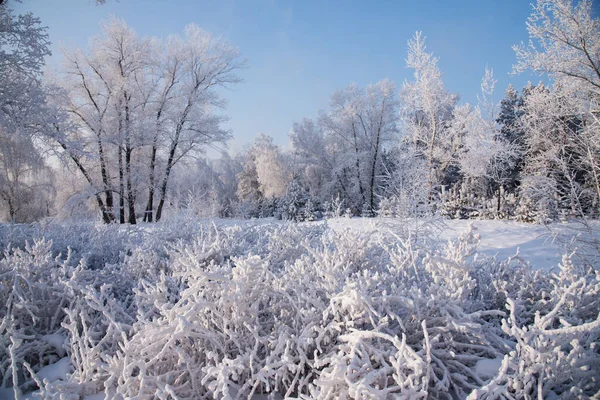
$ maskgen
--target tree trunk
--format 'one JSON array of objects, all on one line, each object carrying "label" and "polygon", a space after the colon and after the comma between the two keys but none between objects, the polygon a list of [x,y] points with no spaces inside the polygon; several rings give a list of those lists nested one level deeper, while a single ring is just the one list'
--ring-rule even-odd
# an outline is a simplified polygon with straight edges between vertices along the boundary
[{"label": "tree trunk", "polygon": [[129,216],[128,221],[131,224],[136,224],[135,205],[135,194],[132,186],[131,165],[131,156],[133,150],[131,146],[130,118],[129,101],[127,97],[127,92],[124,92],[125,104],[125,163],[126,175],[127,197],[128,212]]},{"label": "tree trunk", "polygon": [[192,106],[192,102],[188,98],[188,102],[176,127],[175,131],[175,135],[171,143],[169,154],[162,183],[160,189],[160,198],[156,214],[156,223],[162,218],[162,211],[164,206],[168,181],[171,171],[175,161],[175,155],[181,133],[187,120],[187,116]]},{"label": "tree trunk", "polygon": [[374,203],[374,193],[375,179],[376,169],[379,151],[380,146],[381,132],[382,127],[383,123],[383,118],[385,106],[385,98],[382,102],[382,107],[379,124],[377,132],[373,160],[371,173],[370,192],[370,210],[372,214],[375,210]]},{"label": "tree trunk", "polygon": [[433,153],[434,154],[435,143],[437,136],[437,122],[435,118],[435,114],[431,114],[432,124],[432,135],[431,140],[429,144],[429,153],[428,157],[429,167],[429,197],[430,201],[433,200],[433,196],[434,176]]},{"label": "tree trunk", "polygon": [[501,209],[502,209],[501,205],[503,190],[503,186],[501,185],[499,185],[497,195],[497,215],[498,219],[500,217]]},{"label": "tree trunk", "polygon": [[373,159],[371,175],[370,188],[370,207],[372,213],[375,209],[374,204],[374,190],[375,182],[376,168],[378,156],[379,146],[379,133],[378,133],[376,142],[376,146]]},{"label": "tree trunk", "polygon": [[[158,132],[154,137],[152,146],[150,163],[149,180],[148,199],[144,216],[144,222],[153,222],[153,202],[154,198],[155,178],[156,160]],[[158,117],[160,119],[160,113]]]},{"label": "tree trunk", "polygon": [[[56,139],[59,144],[67,153],[71,159],[75,164],[83,175],[92,188],[94,187],[92,179],[87,170],[79,160],[77,156],[70,152],[66,144],[60,140]],[[108,212],[105,205],[100,196],[99,193],[95,193],[94,195],[102,214],[103,222],[107,224],[111,222],[114,218],[111,213]],[[55,130],[59,131],[58,125]]]},{"label": "tree trunk", "polygon": [[131,160],[132,148],[126,148],[125,155],[125,159],[127,179],[127,197],[129,218],[128,221],[131,224],[136,224],[135,203],[135,194],[132,186],[131,167]]},{"label": "tree trunk", "polygon": [[117,152],[118,159],[119,181],[119,223],[124,225],[125,221],[125,212],[124,201],[125,197],[124,182],[124,173],[122,143],[123,131],[122,120],[119,112],[118,135],[119,133],[118,154]]},{"label": "tree trunk", "polygon": [[162,215],[162,211],[164,206],[168,181],[172,167],[175,153],[179,136],[180,135],[176,134],[176,138],[172,143],[170,150],[169,157],[165,171],[165,173],[160,189],[160,198],[156,214],[156,220],[157,222],[161,219]]},{"label": "tree trunk", "polygon": [[16,211],[14,205],[13,206],[12,196],[8,196],[7,203],[8,201],[9,211],[9,218],[12,223],[16,222],[15,221]]},{"label": "tree trunk", "polygon": [[98,145],[99,157],[103,185],[106,201],[106,205],[103,211],[103,218],[105,223],[114,221],[113,206],[113,195],[112,190],[109,179],[108,174],[102,141],[99,134],[97,140]]},{"label": "tree trunk", "polygon": [[118,157],[119,179],[119,220],[120,224],[125,224],[125,207],[124,203],[125,199],[124,176],[124,170],[123,161],[122,148],[119,144]]},{"label": "tree trunk", "polygon": [[593,177],[596,194],[597,199],[596,197],[598,207],[600,210],[600,178],[599,180],[597,169],[594,162],[594,157],[590,148],[589,144],[586,144],[586,148],[588,157],[589,158],[592,175]]},{"label": "tree trunk", "polygon": [[166,106],[171,90],[175,87],[178,67],[176,63],[170,76],[170,80],[168,85],[163,93],[161,104],[156,113],[155,128],[151,153],[149,177],[148,199],[144,215],[144,222],[153,222],[153,214],[156,173],[156,160],[158,143],[158,139],[160,135],[160,130],[161,118],[163,111]]},{"label": "tree trunk", "polygon": [[358,209],[362,209],[362,207],[366,201],[364,190],[362,183],[361,175],[360,170],[359,149],[358,146],[357,135],[354,122],[353,121],[352,125],[354,140],[354,145],[356,157],[356,171],[359,187],[359,189],[361,196],[362,201],[361,208]]}]

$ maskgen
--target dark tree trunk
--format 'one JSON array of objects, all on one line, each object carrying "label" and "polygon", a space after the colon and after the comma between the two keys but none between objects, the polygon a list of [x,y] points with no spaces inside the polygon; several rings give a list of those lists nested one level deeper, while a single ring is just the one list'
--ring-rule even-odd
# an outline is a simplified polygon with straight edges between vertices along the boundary
[{"label": "dark tree trunk", "polygon": [[171,171],[175,161],[175,155],[179,141],[180,135],[182,131],[187,120],[187,116],[192,106],[192,104],[189,100],[182,114],[182,116],[175,130],[175,135],[171,143],[169,154],[165,170],[165,174],[160,188],[160,198],[156,214],[156,221],[158,222],[161,218],[166,196],[168,181]]},{"label": "dark tree trunk", "polygon": [[160,189],[160,198],[156,214],[156,220],[157,222],[161,219],[162,215],[162,211],[165,203],[168,181],[173,164],[174,157],[177,145],[179,135],[177,134],[175,139],[172,144],[170,149],[169,156],[166,168],[164,177]]},{"label": "dark tree trunk", "polygon": [[128,221],[131,224],[136,224],[135,203],[135,194],[132,186],[131,171],[131,159],[132,149],[127,147],[125,154],[126,167],[127,181],[127,197],[129,218]]},{"label": "dark tree trunk", "polygon": [[144,216],[144,222],[153,222],[153,203],[154,199],[155,177],[156,162],[157,146],[157,135],[155,135],[151,152],[150,167],[149,176],[149,180],[148,199]]},{"label": "dark tree trunk", "polygon": [[[374,204],[374,195],[375,179],[377,163],[379,154],[380,143],[381,137],[381,132],[383,125],[383,119],[385,108],[385,98],[382,102],[382,107],[381,111],[379,124],[377,132],[373,159],[371,171],[370,192],[370,212],[373,213],[375,209]],[[364,126],[364,122],[361,117],[361,121],[366,134],[366,127]]]},{"label": "dark tree trunk", "polygon": [[125,104],[125,162],[126,174],[127,196],[128,213],[129,215],[128,222],[131,224],[136,224],[135,205],[135,195],[132,184],[131,167],[131,156],[133,150],[131,146],[130,118],[129,99],[127,96],[127,92],[124,92]]},{"label": "dark tree trunk", "polygon": [[375,180],[376,170],[378,158],[380,138],[380,131],[379,129],[377,136],[374,154],[373,158],[371,175],[370,188],[370,212],[374,212],[375,207],[374,206],[374,192]]},{"label": "dark tree trunk", "polygon": [[13,206],[12,196],[8,196],[7,203],[8,201],[9,211],[9,215],[10,221],[14,223],[15,221],[16,211],[14,205]]},{"label": "dark tree trunk", "polygon": [[[366,200],[364,190],[362,183],[361,175],[360,170],[360,161],[358,143],[357,135],[354,122],[353,121],[352,125],[354,140],[354,145],[356,157],[356,171],[358,182],[360,195],[361,195],[362,202],[361,206],[366,202]],[[359,211],[362,208],[362,207],[359,207]]]},{"label": "dark tree trunk", "polygon": [[99,135],[97,140],[102,179],[106,202],[106,206],[103,210],[103,219],[106,223],[114,221],[113,208],[113,196],[112,189],[110,184],[106,162],[104,152],[102,141]]},{"label": "dark tree trunk", "polygon": [[119,222],[123,225],[125,222],[125,197],[124,178],[123,155],[122,147],[119,144],[118,157],[119,179]]},{"label": "dark tree trunk", "polygon": [[497,216],[500,217],[501,209],[502,190],[502,185],[499,185],[498,191],[497,194]]},{"label": "dark tree trunk", "polygon": [[155,124],[156,129],[154,135],[151,153],[149,176],[149,180],[148,199],[144,215],[144,222],[153,222],[155,185],[156,183],[156,162],[158,142],[160,131],[161,118],[163,110],[167,103],[170,91],[175,87],[178,68],[176,63],[175,65],[168,85],[163,93],[161,105],[157,110]]}]

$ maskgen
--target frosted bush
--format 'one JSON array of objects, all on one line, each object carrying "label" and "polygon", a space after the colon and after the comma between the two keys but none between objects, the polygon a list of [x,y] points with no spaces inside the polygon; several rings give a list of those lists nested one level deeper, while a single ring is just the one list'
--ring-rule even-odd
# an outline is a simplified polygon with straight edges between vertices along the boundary
[{"label": "frosted bush", "polygon": [[509,298],[507,305],[510,315],[502,321],[502,330],[517,343],[514,349],[504,356],[498,375],[484,387],[472,393],[471,398],[565,398],[585,398],[600,396],[600,382],[597,375],[600,370],[600,355],[598,348],[600,337],[600,276],[598,272],[575,266],[569,256],[564,256],[559,273],[552,276],[549,282],[551,288],[540,300],[542,312],[536,311],[533,321],[527,324],[519,323],[519,311],[516,302]]},{"label": "frosted bush", "polygon": [[54,363],[65,356],[65,349],[50,340],[45,340],[51,335],[60,335],[63,331],[61,323],[65,316],[64,309],[70,307],[70,298],[67,289],[61,284],[69,270],[61,262],[53,257],[51,252],[52,242],[41,239],[26,243],[23,249],[6,250],[0,261],[0,303],[4,305],[0,312],[0,377],[2,387],[15,387],[16,394],[21,389],[29,389],[35,385],[26,367],[31,365],[35,371],[46,365]]},{"label": "frosted bush", "polygon": [[[86,243],[100,256],[92,266],[86,249],[58,254],[52,239],[61,232],[58,226],[43,231],[46,237],[6,251],[0,260],[1,274],[0,299],[7,305],[2,309],[0,370],[3,388],[12,388],[17,394],[38,390],[44,398],[76,399],[102,392],[110,399],[134,398],[247,398],[259,393],[287,397],[328,399],[347,398],[526,398],[556,396],[564,398],[595,396],[600,390],[596,376],[600,366],[597,343],[600,338],[600,277],[593,269],[566,256],[557,274],[534,270],[517,255],[505,260],[484,257],[477,251],[478,235],[471,229],[458,240],[439,247],[424,239],[415,240],[409,229],[371,233],[329,229],[326,223],[308,224],[279,223],[228,227],[197,220],[145,228],[94,227],[73,242],[79,247]],[[69,374],[57,380],[44,380],[44,367],[68,363]],[[66,226],[60,247],[79,230]],[[92,243],[95,237],[105,247],[104,251]],[[481,365],[498,365],[485,372]]]}]

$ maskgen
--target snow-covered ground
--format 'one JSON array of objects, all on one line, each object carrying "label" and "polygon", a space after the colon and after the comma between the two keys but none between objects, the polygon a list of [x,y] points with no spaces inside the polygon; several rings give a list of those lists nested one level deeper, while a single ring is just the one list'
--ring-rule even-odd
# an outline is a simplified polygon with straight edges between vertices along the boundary
[{"label": "snow-covered ground", "polygon": [[[555,240],[550,229],[546,226],[522,223],[511,221],[473,221],[472,225],[481,238],[479,249],[482,253],[491,256],[496,256],[500,259],[505,259],[518,253],[521,258],[529,262],[533,268],[546,269],[557,266],[566,250],[562,244]],[[440,237],[444,239],[454,239],[468,229],[469,222],[462,220],[445,221],[447,228],[441,232]]]},{"label": "snow-covered ground", "polygon": [[[520,258],[530,263],[534,269],[549,269],[557,266],[561,261],[564,254],[570,250],[564,238],[578,231],[579,226],[575,224],[555,224],[547,226],[536,224],[520,223],[515,221],[497,220],[440,220],[432,222],[431,232],[440,244],[449,240],[456,240],[472,226],[476,233],[480,235],[479,251],[488,256],[496,256],[500,259],[505,259],[518,253]],[[353,229],[376,233],[388,231],[393,232],[408,226],[411,230],[421,222],[398,220],[386,218],[334,218],[326,222],[333,230]],[[557,238],[557,233],[561,238]],[[600,237],[597,230],[596,234]]]}]

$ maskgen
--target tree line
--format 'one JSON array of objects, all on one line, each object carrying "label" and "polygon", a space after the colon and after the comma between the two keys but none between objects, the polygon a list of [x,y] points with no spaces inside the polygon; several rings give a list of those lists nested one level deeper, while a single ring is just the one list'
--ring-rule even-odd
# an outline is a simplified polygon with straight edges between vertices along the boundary
[{"label": "tree line", "polygon": [[[212,160],[201,156],[206,147],[228,142],[233,133],[223,129],[225,103],[218,89],[240,83],[239,70],[245,66],[236,47],[190,24],[182,35],[165,39],[140,37],[121,20],[113,18],[104,24],[101,34],[92,40],[89,50],[66,51],[63,68],[52,76],[41,76],[44,59],[49,55],[47,32],[32,14],[16,16],[2,3],[0,102],[3,117],[0,126],[0,200],[6,205],[5,220],[26,221],[57,213],[76,215],[98,212],[104,222],[160,221],[166,210],[216,217],[276,217],[298,220],[344,215],[408,217],[435,214],[456,218],[508,218],[542,222],[572,217],[597,217],[600,205],[600,20],[594,17],[592,1],[538,0],[527,22],[530,42],[514,47],[517,61],[513,72],[534,71],[547,77],[550,84],[528,85],[518,90],[509,85],[500,104],[492,102],[496,82],[491,69],[484,72],[477,104],[463,104],[445,87],[437,58],[427,49],[425,37],[418,31],[408,43],[407,64],[414,76],[399,87],[385,79],[364,88],[354,84],[332,93],[328,108],[292,125],[289,150],[277,146],[269,136],[261,135],[244,151]],[[50,168],[49,154],[63,162]]]}]

